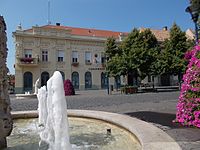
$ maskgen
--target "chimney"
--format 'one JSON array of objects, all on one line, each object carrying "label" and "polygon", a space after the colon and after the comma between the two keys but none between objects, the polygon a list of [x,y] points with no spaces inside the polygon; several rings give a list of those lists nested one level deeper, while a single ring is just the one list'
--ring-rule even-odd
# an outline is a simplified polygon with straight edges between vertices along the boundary
[{"label": "chimney", "polygon": [[168,30],[167,26],[164,26],[163,29],[163,31],[167,31]]},{"label": "chimney", "polygon": [[21,22],[17,27],[18,32],[19,31],[22,31],[22,27]]},{"label": "chimney", "polygon": [[60,26],[60,23],[56,23],[56,26]]}]

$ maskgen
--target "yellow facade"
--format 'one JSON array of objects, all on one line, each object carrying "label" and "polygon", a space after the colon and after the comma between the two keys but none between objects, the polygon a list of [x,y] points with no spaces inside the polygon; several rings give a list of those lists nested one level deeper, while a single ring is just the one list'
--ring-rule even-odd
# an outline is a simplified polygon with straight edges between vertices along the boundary
[{"label": "yellow facade", "polygon": [[[19,27],[13,34],[15,41],[16,54],[15,73],[15,93],[23,93],[27,91],[32,92],[34,88],[34,84],[39,77],[41,85],[44,85],[49,75],[49,77],[57,70],[62,72],[64,79],[69,79],[75,84],[73,80],[73,73],[76,72],[76,77],[78,72],[78,80],[76,84],[76,88],[81,90],[88,89],[98,89],[105,88],[105,81],[101,80],[106,80],[104,75],[101,74],[105,72],[105,61],[103,53],[104,52],[106,37],[84,36],[72,35],[70,30],[64,29],[51,28],[35,27],[29,30],[23,30]],[[110,79],[110,83],[113,84],[113,79]]]},{"label": "yellow facade", "polygon": [[[15,41],[16,56],[15,71],[15,93],[34,92],[34,84],[39,77],[41,86],[46,85],[47,80],[56,70],[61,71],[64,79],[70,79],[75,88],[80,90],[91,89],[98,89],[107,88],[108,83],[107,78],[105,72],[105,55],[104,57],[105,43],[107,38],[113,36],[119,44],[128,33],[118,32],[103,30],[80,28],[61,26],[58,24],[56,25],[48,25],[40,27],[35,26],[30,29],[26,30],[22,30],[22,26],[18,26],[18,28],[13,34]],[[161,30],[151,30],[159,42],[163,42],[165,39],[169,38],[169,32],[166,27]],[[114,86],[115,88],[120,86],[120,84],[125,84],[127,78],[119,77],[117,81],[112,78],[109,79],[109,84]],[[159,76],[155,80],[155,85],[162,85]],[[175,77],[170,78],[171,85],[176,84],[177,80]],[[147,78],[142,82],[151,82]],[[188,39],[193,39],[193,36],[189,36]],[[140,31],[144,31],[144,28],[141,28]],[[189,35],[187,31],[185,35]]]}]

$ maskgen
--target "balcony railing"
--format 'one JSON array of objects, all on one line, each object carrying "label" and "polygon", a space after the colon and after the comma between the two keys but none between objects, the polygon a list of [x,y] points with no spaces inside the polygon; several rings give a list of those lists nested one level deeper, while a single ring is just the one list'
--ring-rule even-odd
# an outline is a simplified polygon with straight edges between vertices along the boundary
[{"label": "balcony railing", "polygon": [[77,67],[79,64],[79,62],[72,62],[72,66]]},{"label": "balcony railing", "polygon": [[37,66],[39,63],[39,59],[37,58],[24,58],[26,57],[22,58],[18,57],[17,60],[17,64],[20,66]]}]

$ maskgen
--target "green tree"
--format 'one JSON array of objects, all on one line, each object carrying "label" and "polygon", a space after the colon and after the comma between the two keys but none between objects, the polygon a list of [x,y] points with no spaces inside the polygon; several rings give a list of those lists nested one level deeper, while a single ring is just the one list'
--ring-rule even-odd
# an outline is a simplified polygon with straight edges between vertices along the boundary
[{"label": "green tree", "polygon": [[118,62],[115,61],[119,61],[117,59],[120,53],[121,53],[116,43],[116,41],[114,37],[109,37],[106,42],[105,54],[106,58],[106,70],[108,75],[110,76],[114,76],[114,77],[118,75],[119,74],[115,71],[118,71],[118,69],[116,65],[113,65],[114,62],[114,64]]},{"label": "green tree", "polygon": [[169,39],[165,40],[163,44],[163,50],[160,55],[157,67],[158,67],[158,72],[161,74],[169,74],[178,75],[179,79],[179,83],[180,83],[182,74],[185,72],[186,66],[186,62],[184,58],[184,55],[188,48],[187,39],[185,35],[185,32],[181,31],[180,27],[174,23],[170,30],[170,35]]},{"label": "green tree", "polygon": [[122,70],[122,73],[128,77],[128,84],[131,85],[137,84],[138,71],[139,63],[138,56],[140,52],[140,48],[142,44],[141,37],[139,32],[135,27],[129,34],[122,42],[121,44],[121,48],[123,52],[123,54],[122,52],[123,57],[121,57],[121,61],[119,61],[124,63],[122,64],[120,64],[120,70]]},{"label": "green tree", "polygon": [[109,37],[106,42],[106,46],[105,53],[107,58],[112,59],[112,57],[113,57],[118,53],[118,49],[115,38],[113,37]]},{"label": "green tree", "polygon": [[158,42],[156,38],[153,33],[152,33],[150,29],[147,29],[140,33],[140,34],[142,41],[142,47],[140,48],[139,59],[140,60],[138,69],[139,69],[141,79],[143,79],[148,75],[153,75],[154,73],[153,67],[152,67],[155,61],[156,61],[157,55],[159,52],[159,47]]},{"label": "green tree", "polygon": [[194,48],[195,44],[195,40],[193,39],[194,40],[188,39],[187,42],[187,46],[188,50],[192,50]]},{"label": "green tree", "polygon": [[139,77],[142,79],[148,75],[149,75],[151,71],[151,67],[150,67],[155,59],[155,51],[157,48],[157,40],[156,38],[149,29],[142,31],[144,32],[140,32],[136,29],[133,29],[131,33],[122,41],[121,45],[116,48],[115,44],[114,44],[113,40],[108,39],[107,42],[106,46],[107,46],[105,51],[106,51],[107,56],[110,58],[107,63],[107,69],[109,73],[113,76],[122,75],[127,75],[129,84],[133,85],[134,80],[135,81],[137,85],[137,78]]}]

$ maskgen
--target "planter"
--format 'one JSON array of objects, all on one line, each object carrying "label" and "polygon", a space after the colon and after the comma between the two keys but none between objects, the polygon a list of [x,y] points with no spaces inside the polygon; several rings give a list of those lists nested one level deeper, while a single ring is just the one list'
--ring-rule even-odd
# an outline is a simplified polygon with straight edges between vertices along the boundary
[{"label": "planter", "polygon": [[33,62],[33,58],[21,58],[20,61],[25,63],[29,63]]},{"label": "planter", "polygon": [[137,87],[127,86],[129,87],[122,87],[121,89],[121,93],[130,94],[137,93],[138,89]]},{"label": "planter", "polygon": [[72,66],[77,67],[79,64],[79,62],[72,62]]}]

